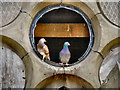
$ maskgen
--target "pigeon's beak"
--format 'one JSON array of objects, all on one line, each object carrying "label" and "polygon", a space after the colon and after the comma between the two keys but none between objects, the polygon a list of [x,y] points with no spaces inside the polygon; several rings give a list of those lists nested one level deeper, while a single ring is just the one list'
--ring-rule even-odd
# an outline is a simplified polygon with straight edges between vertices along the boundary
[{"label": "pigeon's beak", "polygon": [[48,42],[46,40],[43,42]]},{"label": "pigeon's beak", "polygon": [[47,42],[44,38],[43,42]]},{"label": "pigeon's beak", "polygon": [[70,46],[70,43],[68,43],[68,46]]}]

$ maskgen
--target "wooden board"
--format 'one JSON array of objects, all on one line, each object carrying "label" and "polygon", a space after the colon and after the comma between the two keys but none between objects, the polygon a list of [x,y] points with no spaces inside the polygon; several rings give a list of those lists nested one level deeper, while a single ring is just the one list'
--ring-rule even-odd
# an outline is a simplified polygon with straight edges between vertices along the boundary
[{"label": "wooden board", "polygon": [[89,37],[89,31],[86,24],[74,23],[67,24],[69,23],[65,24],[67,23],[64,23],[60,24],[62,23],[57,24],[51,23],[53,24],[37,24],[35,30],[34,34],[36,38],[37,37]]}]

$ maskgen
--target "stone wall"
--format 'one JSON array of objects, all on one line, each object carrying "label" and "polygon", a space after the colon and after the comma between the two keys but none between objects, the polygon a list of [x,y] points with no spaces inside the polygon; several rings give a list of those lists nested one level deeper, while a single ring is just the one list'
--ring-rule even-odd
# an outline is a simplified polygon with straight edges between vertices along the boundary
[{"label": "stone wall", "polygon": [[1,64],[2,68],[2,74],[1,72],[2,78],[1,78],[2,80],[2,88],[24,88],[25,84],[25,69],[24,65],[22,61],[19,57],[19,56],[14,53],[15,52],[11,50],[8,46],[5,45],[0,47],[1,50],[0,55],[1,53],[2,66]]},{"label": "stone wall", "polygon": [[[85,82],[84,84],[87,88],[88,82],[91,86],[92,87],[97,88],[101,87],[105,88],[106,87],[111,87],[111,85],[115,88],[116,88],[120,87],[120,86],[113,83],[120,79],[117,75],[117,74],[120,70],[118,70],[119,60],[117,65],[116,60],[119,55],[119,49],[114,52],[115,48],[119,48],[120,44],[120,37],[118,31],[119,33],[120,28],[119,24],[116,24],[116,20],[114,23],[110,23],[112,22],[111,16],[105,17],[106,13],[105,15],[101,10],[99,5],[104,6],[104,4],[100,4],[99,2],[79,2],[79,0],[74,0],[77,2],[74,2],[70,0],[64,0],[61,2],[65,4],[69,4],[74,6],[82,10],[89,18],[91,20],[95,36],[95,41],[92,50],[86,58],[81,62],[73,66],[63,68],[61,67],[56,67],[41,61],[39,57],[36,55],[31,46],[30,40],[29,37],[30,28],[32,21],[37,13],[45,7],[50,5],[62,3],[58,0],[55,2],[51,0],[51,2],[6,2],[1,2],[2,5],[0,6],[2,18],[0,26],[0,38],[2,39],[0,42],[0,53],[1,57],[0,70],[0,87],[3,88],[17,88],[22,87],[20,88],[27,87],[25,88],[46,87],[52,88],[56,87],[53,80],[53,84],[48,83],[44,83],[45,80],[48,80],[54,77],[58,78],[58,82],[57,86],[61,85],[60,87],[64,86],[63,83],[61,84],[60,78],[56,74],[61,75],[61,76],[65,74],[67,79],[68,78],[72,76],[70,75],[74,75],[75,77],[79,77],[81,81],[79,82]],[[76,84],[76,82],[72,82],[71,78],[67,80],[64,80],[61,82],[65,82],[64,81],[69,84],[67,88],[71,88],[70,86],[74,83],[76,86],[76,88],[80,86]],[[105,66],[106,70],[102,69],[105,72],[105,80],[101,81],[100,78],[104,76],[100,71],[100,66],[101,68]],[[115,73],[115,77],[112,78],[108,84],[107,86],[106,79],[107,78],[111,78]],[[111,67],[107,75],[106,73],[107,69],[106,69],[108,66]],[[110,56],[110,54],[113,49],[113,57]],[[114,11],[118,12],[115,7],[113,10]],[[115,62],[114,67],[113,64],[114,60]],[[104,12],[105,8],[102,8]],[[81,86],[84,83],[80,83]],[[114,14],[112,17],[114,18]],[[108,6],[112,4],[107,5]],[[117,56],[114,55],[116,54]]]}]

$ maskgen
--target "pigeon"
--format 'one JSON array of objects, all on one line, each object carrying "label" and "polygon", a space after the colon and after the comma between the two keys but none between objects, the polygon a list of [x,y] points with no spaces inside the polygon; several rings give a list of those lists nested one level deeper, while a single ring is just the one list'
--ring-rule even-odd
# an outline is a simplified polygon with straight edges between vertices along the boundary
[{"label": "pigeon", "polygon": [[45,58],[49,60],[50,62],[49,50],[47,45],[45,44],[46,40],[43,38],[42,38],[38,41],[37,48],[38,52],[43,56],[42,60],[43,62]]},{"label": "pigeon", "polygon": [[65,64],[68,66],[69,64],[68,63],[70,59],[71,55],[70,51],[69,50],[68,46],[70,46],[70,43],[69,42],[65,42],[62,50],[60,51],[59,56],[60,59],[62,63],[58,63],[62,65]]}]

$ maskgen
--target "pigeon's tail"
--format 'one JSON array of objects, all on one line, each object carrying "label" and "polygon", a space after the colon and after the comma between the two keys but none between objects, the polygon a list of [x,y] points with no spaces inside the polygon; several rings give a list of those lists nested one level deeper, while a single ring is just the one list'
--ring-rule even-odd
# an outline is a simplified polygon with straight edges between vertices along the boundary
[{"label": "pigeon's tail", "polygon": [[50,56],[48,55],[46,55],[46,59],[50,61]]},{"label": "pigeon's tail", "polygon": [[50,57],[49,55],[47,59],[50,61]]}]

